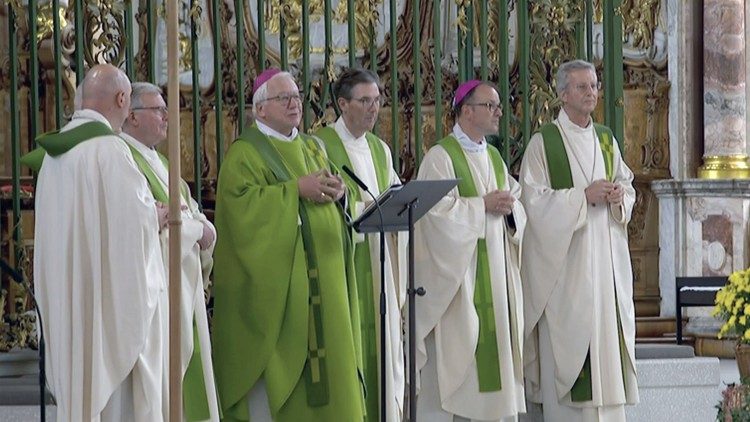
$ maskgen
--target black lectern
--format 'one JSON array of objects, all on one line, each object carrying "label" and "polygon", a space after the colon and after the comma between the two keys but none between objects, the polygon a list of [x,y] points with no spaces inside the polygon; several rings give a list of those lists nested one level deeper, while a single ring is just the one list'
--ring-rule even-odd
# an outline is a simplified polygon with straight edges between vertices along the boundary
[{"label": "black lectern", "polygon": [[[423,287],[414,288],[414,223],[430,210],[436,203],[458,184],[458,179],[448,179],[444,180],[414,180],[402,185],[393,186],[382,193],[377,200],[365,209],[358,219],[351,223],[355,230],[361,233],[381,232],[381,260],[383,252],[383,232],[409,231],[408,285],[407,289],[409,310],[409,421],[416,422],[416,405],[415,401],[416,389],[415,380],[416,376],[415,355],[415,299],[416,295],[422,296],[426,293]],[[381,321],[381,418],[385,413],[383,407],[385,400],[385,381],[383,377],[384,360],[385,316],[384,275],[381,270],[381,290],[380,299]]]}]

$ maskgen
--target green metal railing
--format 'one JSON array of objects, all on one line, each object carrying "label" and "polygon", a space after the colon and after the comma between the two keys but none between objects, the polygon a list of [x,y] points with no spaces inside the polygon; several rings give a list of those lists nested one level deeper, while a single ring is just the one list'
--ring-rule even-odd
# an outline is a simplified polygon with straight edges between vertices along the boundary
[{"label": "green metal railing", "polygon": [[622,23],[622,17],[619,10],[623,0],[612,0],[603,2],[604,12],[603,18],[605,43],[604,58],[604,90],[605,94],[604,98],[605,124],[611,128],[615,137],[620,140],[619,146],[622,153],[624,149],[624,142],[623,84]]},{"label": "green metal railing", "polygon": [[443,117],[442,70],[442,62],[443,58],[441,32],[441,0],[433,0],[433,64],[435,85],[435,138],[438,140],[444,138],[443,129]]},{"label": "green metal railing", "polygon": [[[28,16],[29,38],[33,42],[29,42],[29,69],[31,81],[39,81],[39,62],[36,58],[38,57],[38,50],[37,43],[32,40],[37,40],[37,3],[33,1],[28,10]],[[38,83],[30,83],[30,108],[29,106],[30,133],[29,145],[31,150],[35,147],[35,143],[34,139],[39,132],[39,87]],[[13,64],[17,61],[12,58],[18,54],[14,45],[13,52],[9,51],[9,55]],[[11,142],[20,142],[20,139],[16,139],[17,137],[12,135]],[[11,106],[12,113],[16,114],[18,112]],[[16,38],[8,38],[11,42]],[[14,184],[16,183],[16,179],[14,175]]]},{"label": "green metal railing", "polygon": [[55,108],[55,123],[57,128],[61,127],[63,123],[62,88],[62,73],[61,62],[59,59],[61,55],[61,26],[59,10],[59,0],[52,0],[52,7],[53,35],[53,50],[55,59],[54,74],[54,86]]},{"label": "green metal railing", "polygon": [[[193,162],[194,170],[193,174],[194,186],[192,192],[194,198],[202,210],[202,134],[201,130],[202,122],[202,117],[200,89],[199,83],[198,36],[200,22],[197,17],[191,13],[190,22],[190,38],[192,77],[192,113],[193,135]],[[191,5],[191,11],[195,11],[199,4],[199,0],[192,0]]]},{"label": "green metal railing", "polygon": [[223,144],[223,87],[222,60],[223,56],[221,48],[222,41],[221,26],[221,12],[219,4],[219,0],[212,0],[212,26],[213,30],[214,80],[214,98],[216,151],[215,160],[216,158],[217,175],[220,167],[224,151]]},{"label": "green metal railing", "polygon": [[[241,131],[244,126],[245,108],[245,103],[244,52],[244,13],[237,12],[235,19],[236,23],[236,65],[237,91],[235,95],[237,102],[237,107],[238,131]],[[244,0],[235,0],[235,11],[244,11]],[[260,63],[264,63],[264,59],[265,55],[262,49],[259,53]],[[260,35],[264,31],[259,31]]]},{"label": "green metal railing", "polygon": [[[21,259],[21,235],[22,231],[21,222],[20,179],[20,120],[18,90],[18,60],[12,59],[9,64],[9,75],[10,89],[8,90],[10,98],[10,118],[11,140],[12,170],[12,188],[13,192],[12,201],[13,216],[12,219],[12,237],[15,253],[14,262],[17,267]],[[9,57],[14,58],[18,57],[18,52],[17,45],[18,41],[16,17],[14,9],[8,6],[9,52],[8,50]]]},{"label": "green metal railing", "polygon": [[[387,41],[381,45],[375,41],[384,19],[369,20],[356,0],[298,0],[294,3],[272,3],[267,0],[233,0],[236,28],[230,26],[232,2],[217,0],[190,0],[190,17],[183,26],[192,57],[187,64],[192,71],[193,174],[195,199],[202,204],[204,175],[217,173],[205,171],[204,162],[210,162],[218,173],[224,153],[224,139],[237,133],[225,133],[225,126],[234,126],[237,132],[245,125],[245,110],[253,78],[269,65],[296,72],[304,97],[302,130],[314,130],[332,104],[330,71],[337,72],[336,65],[343,62],[351,66],[366,65],[389,81],[383,96],[389,99],[390,131],[379,130],[392,146],[394,167],[401,171],[420,165],[424,146],[434,140],[423,137],[423,122],[430,123],[429,106],[434,106],[435,140],[451,130],[443,125],[443,116],[449,108],[453,93],[442,90],[444,80],[458,82],[477,77],[497,85],[504,111],[499,123],[500,152],[509,163],[521,156],[536,126],[531,88],[538,89],[539,80],[532,80],[532,49],[531,26],[546,16],[530,16],[536,4],[528,0],[513,1],[513,14],[509,15],[509,0],[458,1],[466,18],[463,25],[445,24],[448,0],[407,0],[399,17],[399,0],[371,0],[369,11],[389,10]],[[51,8],[43,9],[33,1],[30,8],[13,1],[8,9],[10,83],[12,87],[28,79],[28,103],[18,104],[22,87],[9,90],[11,114],[10,123],[14,220],[14,242],[18,242],[21,170],[17,160],[21,152],[33,147],[35,135],[64,125],[63,80],[68,75],[62,65],[73,59],[76,79],[65,86],[78,84],[92,60],[102,59],[86,53],[93,40],[84,39],[92,33],[83,29],[97,3],[92,0],[73,0],[64,13],[66,25],[73,25],[75,40],[71,57],[62,57],[71,46],[63,48],[61,38],[70,39],[61,22],[59,0],[52,0]],[[142,0],[137,14],[131,0],[124,0],[124,6],[112,13],[122,13],[120,64],[132,80],[160,81],[155,50],[159,13],[157,0]],[[602,2],[604,41],[604,123],[611,127],[619,140],[624,141],[621,0]],[[581,17],[575,27],[575,49],[565,54],[593,61],[593,0],[581,1]],[[52,68],[40,73],[39,11],[49,10],[52,29],[43,36],[51,38],[55,62]],[[203,35],[212,39],[214,81],[211,87],[201,87],[199,51]],[[325,41],[323,66],[310,57],[322,51],[311,51],[312,26],[323,20]],[[346,46],[334,45],[334,25],[346,29]],[[210,133],[215,139],[215,161],[202,159],[212,156],[204,141]],[[20,18],[28,21],[28,43],[18,32]],[[446,51],[444,41],[455,36],[459,42],[456,51]],[[225,91],[224,74],[237,79],[232,92]],[[270,37],[278,37],[279,51],[273,51],[267,46]],[[516,19],[517,37],[510,39],[510,19]],[[236,119],[224,109],[225,103],[237,112]],[[213,116],[214,130],[203,126]],[[265,26],[274,19],[276,34]],[[28,137],[21,139],[21,128],[29,128]],[[458,74],[447,73],[451,60]],[[423,92],[425,86],[432,86],[434,96]],[[245,19],[253,5],[256,9],[255,16]],[[257,56],[246,59],[247,51],[257,51]],[[402,165],[402,154],[414,161]],[[289,50],[298,42],[307,48]],[[28,67],[17,64],[28,56]],[[29,75],[19,79],[19,68]],[[255,30],[246,30],[244,25],[255,25]],[[515,48],[515,57],[509,58],[510,49]],[[234,49],[234,59],[225,56]],[[432,75],[425,71],[432,63]],[[435,98],[425,105],[423,98]],[[347,6],[342,17],[341,7]]]}]

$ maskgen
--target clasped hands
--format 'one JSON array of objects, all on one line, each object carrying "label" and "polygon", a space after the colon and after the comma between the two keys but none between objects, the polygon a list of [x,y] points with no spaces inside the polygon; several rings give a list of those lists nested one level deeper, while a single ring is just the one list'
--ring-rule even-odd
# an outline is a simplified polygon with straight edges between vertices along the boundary
[{"label": "clasped hands", "polygon": [[511,214],[515,200],[511,193],[507,190],[503,191],[499,190],[495,190],[483,196],[486,212],[499,215],[507,215]]},{"label": "clasped hands", "polygon": [[330,203],[338,200],[344,195],[346,188],[344,183],[340,176],[333,174],[329,171],[324,169],[299,178],[298,181],[299,197],[318,203]]},{"label": "clasped hands", "polygon": [[[203,223],[202,237],[197,242],[201,250],[205,250],[208,249],[215,239],[215,234],[204,220]],[[168,205],[157,201],[156,204],[157,215],[160,233],[168,224],[168,212],[169,208]],[[187,205],[181,205],[181,210],[184,211],[188,210]]]},{"label": "clasped hands", "polygon": [[608,203],[617,206],[621,205],[623,203],[624,193],[623,187],[619,184],[610,182],[603,179],[595,181],[585,189],[586,200],[593,205]]}]

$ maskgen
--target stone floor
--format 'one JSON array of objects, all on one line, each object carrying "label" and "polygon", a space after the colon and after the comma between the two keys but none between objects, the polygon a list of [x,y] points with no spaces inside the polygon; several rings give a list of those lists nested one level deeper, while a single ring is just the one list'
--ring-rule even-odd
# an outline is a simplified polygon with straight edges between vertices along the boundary
[{"label": "stone floor", "polygon": [[[33,396],[36,388],[36,378],[32,376],[25,376],[11,381],[5,378],[5,382],[0,377],[0,395],[3,395],[3,387],[7,387],[16,392],[26,391],[24,394],[15,394],[17,400],[24,402],[23,405],[14,405],[7,401],[0,400],[0,421],[7,422],[15,422],[40,421],[39,412],[38,395],[34,404],[28,402],[29,396]],[[720,359],[721,379],[721,386],[717,389],[715,399],[717,404],[721,398],[721,392],[727,384],[734,383],[738,383],[740,378],[736,363],[733,359]],[[55,422],[55,406],[51,405],[47,407],[47,421],[51,422]]]}]

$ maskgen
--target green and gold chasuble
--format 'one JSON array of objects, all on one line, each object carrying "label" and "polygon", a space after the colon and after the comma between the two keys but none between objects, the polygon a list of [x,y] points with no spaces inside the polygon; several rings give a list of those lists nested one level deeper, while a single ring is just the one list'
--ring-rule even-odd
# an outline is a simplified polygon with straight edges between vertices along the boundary
[{"label": "green and gold chasuble", "polygon": [[[552,123],[548,123],[539,128],[543,138],[545,157],[547,161],[551,187],[556,190],[573,188],[573,182],[569,159],[558,127]],[[594,127],[597,137],[605,166],[605,172],[608,181],[613,181],[614,173],[613,165],[614,155],[614,136],[608,127],[594,123]],[[582,368],[578,377],[570,391],[572,402],[583,402],[592,400],[590,351],[586,357]],[[623,380],[626,372],[624,356],[626,352],[619,309],[616,310],[620,348],[620,355]],[[618,302],[615,296],[616,307]]]},{"label": "green and gold chasuble", "polygon": [[358,299],[350,241],[342,212],[336,203],[319,204],[299,198],[297,178],[328,167],[325,156],[313,139],[302,134],[290,142],[269,138],[253,124],[228,150],[219,175],[215,220],[218,236],[214,257],[214,297],[213,338],[214,364],[224,421],[249,420],[247,394],[261,377],[265,380],[271,414],[276,421],[362,421],[364,413]]},{"label": "green and gold chasuble", "polygon": [[[356,243],[354,256],[361,322],[363,371],[365,381],[367,421],[379,421],[379,364],[377,336],[377,326],[379,314],[375,299],[379,293],[374,287],[372,264],[369,242],[369,235],[365,235],[365,241]],[[324,142],[329,159],[339,168],[344,165],[351,169],[353,168],[343,143],[333,127],[329,126],[318,130],[315,134]],[[375,170],[379,191],[383,191],[389,186],[390,174],[386,155],[381,142],[374,134],[368,132],[365,136],[368,144]],[[363,201],[359,187],[347,174],[341,174],[347,187],[348,202],[350,215],[355,218],[354,211],[355,203]]]},{"label": "green and gold chasuble", "polygon": [[[480,392],[499,391],[502,387],[495,321],[495,314],[492,296],[492,288],[488,254],[485,239],[481,238],[477,242],[476,283],[473,300],[479,321],[479,336],[475,354],[479,387]],[[464,152],[458,141],[452,134],[437,142],[446,151],[451,160],[456,178],[460,179],[458,187],[460,197],[478,197],[478,192]],[[502,189],[505,184],[505,173],[500,153],[493,145],[487,145],[487,152],[490,158],[498,189]]]}]

